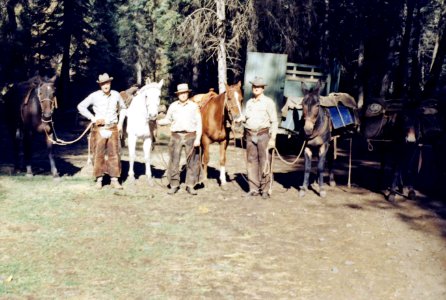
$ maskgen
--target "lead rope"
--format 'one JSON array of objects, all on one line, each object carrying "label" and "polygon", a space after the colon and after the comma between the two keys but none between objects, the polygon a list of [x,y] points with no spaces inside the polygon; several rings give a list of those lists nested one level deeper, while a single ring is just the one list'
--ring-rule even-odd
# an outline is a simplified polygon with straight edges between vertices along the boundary
[{"label": "lead rope", "polygon": [[87,127],[82,133],[79,137],[74,140],[70,141],[65,141],[58,138],[55,129],[54,124],[55,123],[51,121],[51,127],[52,127],[55,138],[56,139],[51,138],[46,128],[44,129],[46,134],[47,139],[54,144],[62,146],[64,146],[72,144],[80,140],[88,131],[92,127],[93,123],[94,122],[90,122],[90,123]]}]

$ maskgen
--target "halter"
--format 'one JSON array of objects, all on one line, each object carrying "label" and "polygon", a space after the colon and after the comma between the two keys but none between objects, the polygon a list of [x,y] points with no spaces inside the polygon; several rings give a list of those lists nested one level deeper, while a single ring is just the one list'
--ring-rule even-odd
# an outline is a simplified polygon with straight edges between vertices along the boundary
[{"label": "halter", "polygon": [[[327,111],[319,106],[316,116],[316,120],[313,124],[313,131],[311,135],[306,138],[308,139],[312,139],[319,135],[320,135],[320,133],[325,131],[329,125],[328,118],[324,118],[324,116],[320,116],[321,108],[325,116],[327,116]],[[315,129],[316,125],[320,124],[317,122],[321,120],[321,118],[324,123],[323,122],[322,127],[319,127],[316,131]]]},{"label": "halter", "polygon": [[[149,117],[149,107],[151,103],[150,98],[147,102],[148,99],[146,98],[149,98],[145,92],[144,97],[144,106],[146,110],[146,114],[147,118],[148,121],[152,121]],[[147,91],[145,90],[154,89],[159,89],[158,85],[155,83],[151,83],[141,88],[141,90],[137,92],[139,93]]]},{"label": "halter", "polygon": [[43,119],[45,118],[41,118],[41,121],[44,123],[48,123],[52,122],[52,114],[55,108],[57,109],[58,107],[57,103],[57,99],[54,95],[52,99],[48,98],[45,98],[41,99],[40,94],[40,90],[42,86],[43,85],[48,84],[50,83],[43,83],[38,86],[37,87],[37,97],[39,101],[41,107],[42,113],[43,115],[43,105],[42,105],[45,101],[49,101],[50,102],[51,112],[51,116],[48,121]]},{"label": "halter", "polygon": [[[241,107],[238,106],[238,102],[236,99],[237,104],[233,105],[235,104],[231,103],[231,101],[228,101],[228,92],[225,92],[224,105],[225,108],[227,109],[230,121],[231,121],[235,118],[232,115],[232,109],[237,106],[241,114]],[[224,115],[224,111],[223,109],[222,115]]]}]

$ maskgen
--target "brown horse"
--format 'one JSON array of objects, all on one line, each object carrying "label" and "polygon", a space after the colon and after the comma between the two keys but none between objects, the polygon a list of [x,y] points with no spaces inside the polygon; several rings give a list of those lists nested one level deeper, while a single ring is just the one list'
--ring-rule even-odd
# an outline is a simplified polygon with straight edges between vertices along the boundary
[{"label": "brown horse", "polygon": [[241,83],[240,80],[237,84],[231,85],[226,85],[226,92],[216,95],[214,92],[209,99],[205,99],[202,101],[206,101],[201,108],[202,121],[203,125],[202,142],[202,153],[203,175],[205,181],[207,178],[207,168],[209,161],[209,150],[210,144],[217,142],[220,146],[220,177],[219,177],[221,185],[226,185],[226,174],[225,170],[226,158],[226,150],[229,142],[230,132],[230,127],[227,126],[227,122],[231,123],[234,122],[239,123],[242,117],[242,107],[243,95],[241,89]]},{"label": "brown horse", "polygon": [[32,176],[31,159],[32,156],[31,145],[33,134],[40,133],[45,135],[52,176],[58,177],[58,172],[54,160],[51,141],[53,133],[51,124],[53,111],[57,106],[57,101],[55,95],[55,85],[56,75],[52,78],[42,77],[37,75],[27,81],[16,84],[5,96],[6,118],[14,143],[15,168],[18,169],[19,161],[19,149],[20,137],[23,137],[23,144],[24,162],[26,166],[27,176]]}]

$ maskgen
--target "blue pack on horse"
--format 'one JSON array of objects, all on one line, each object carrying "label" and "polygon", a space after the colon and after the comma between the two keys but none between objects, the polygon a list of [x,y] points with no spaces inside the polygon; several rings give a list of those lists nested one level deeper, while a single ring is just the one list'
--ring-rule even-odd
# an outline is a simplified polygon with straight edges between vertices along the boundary
[{"label": "blue pack on horse", "polygon": [[15,168],[19,169],[19,150],[20,138],[23,137],[23,150],[27,176],[33,176],[31,164],[32,152],[32,138],[35,133],[43,134],[45,137],[47,150],[50,163],[51,173],[55,178],[59,175],[54,160],[52,148],[53,145],[51,141],[53,137],[52,120],[53,111],[57,106],[57,102],[55,94],[55,84],[56,76],[49,78],[37,75],[27,81],[16,84],[11,89],[5,96],[6,118],[13,141],[14,146]]},{"label": "blue pack on horse", "polygon": [[136,156],[136,145],[138,138],[143,139],[143,146],[145,166],[145,174],[149,185],[152,185],[152,175],[150,163],[152,145],[156,134],[154,132],[155,122],[158,115],[160,102],[161,89],[164,82],[162,79],[159,83],[148,83],[136,92],[133,92],[134,95],[128,103],[126,132],[128,137],[129,165],[128,179],[132,182],[135,178],[134,167],[134,163]]},{"label": "blue pack on horse", "polygon": [[217,142],[220,146],[220,177],[219,177],[221,185],[226,185],[226,172],[225,168],[226,160],[226,151],[229,141],[231,128],[226,124],[234,122],[238,123],[242,115],[242,109],[243,95],[241,91],[241,81],[233,85],[226,85],[226,91],[218,95],[211,91],[207,97],[200,94],[200,95],[193,96],[201,98],[201,111],[203,127],[202,138],[202,153],[203,179],[207,180],[207,168],[209,161],[209,150],[210,144]]}]

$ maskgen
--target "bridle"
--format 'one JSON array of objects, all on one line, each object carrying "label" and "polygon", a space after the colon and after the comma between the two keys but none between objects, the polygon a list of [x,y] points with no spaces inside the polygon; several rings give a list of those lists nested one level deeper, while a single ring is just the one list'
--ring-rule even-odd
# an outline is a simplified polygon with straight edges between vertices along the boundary
[{"label": "bridle", "polygon": [[[319,135],[319,133],[325,131],[327,126],[329,125],[328,118],[323,118],[323,116],[320,116],[321,110],[322,110],[320,104],[319,105],[316,115],[314,116],[315,122],[309,121],[308,122],[312,123],[313,127],[313,131],[312,131],[311,135],[307,136],[307,139],[311,139]],[[303,107],[303,118],[305,122],[307,122],[306,118],[308,114],[309,108],[310,105],[306,103],[305,98],[302,103]],[[324,122],[321,127],[317,128],[317,130],[315,130],[319,120],[321,120]],[[324,109],[322,113],[326,113]]]},{"label": "bridle", "polygon": [[[41,121],[44,123],[48,123],[52,122],[52,116],[54,109],[57,109],[58,107],[57,103],[57,99],[54,95],[52,98],[47,97],[42,99],[40,93],[41,88],[45,85],[49,85],[49,83],[41,83],[37,88],[37,97],[39,101],[42,113],[42,116]],[[43,112],[44,108],[43,103],[45,102],[48,101],[50,102],[51,114],[50,118],[47,121],[43,116]]]},{"label": "bridle", "polygon": [[[230,121],[233,121],[234,117],[232,114],[232,111],[236,106],[239,110],[241,115],[241,112],[242,114],[241,107],[239,104],[239,100],[237,99],[230,99],[233,101],[230,101],[228,95],[228,90],[226,93],[225,91],[224,106],[228,112],[228,114]],[[233,92],[233,94],[238,94],[237,92]],[[224,115],[224,111],[223,109],[223,113]],[[234,101],[235,103],[235,104],[233,103]]]},{"label": "bridle", "polygon": [[[145,90],[143,91],[145,92],[144,96],[144,101],[146,112],[147,120],[150,121],[154,121],[156,118],[157,114],[152,118],[150,118],[149,113],[149,109],[150,105],[155,105],[159,106],[155,103],[152,103],[154,99],[151,99],[145,91],[152,88],[153,89],[158,89],[155,87],[146,87]],[[159,99],[159,96],[155,98]],[[157,112],[158,114],[158,111]]]}]

